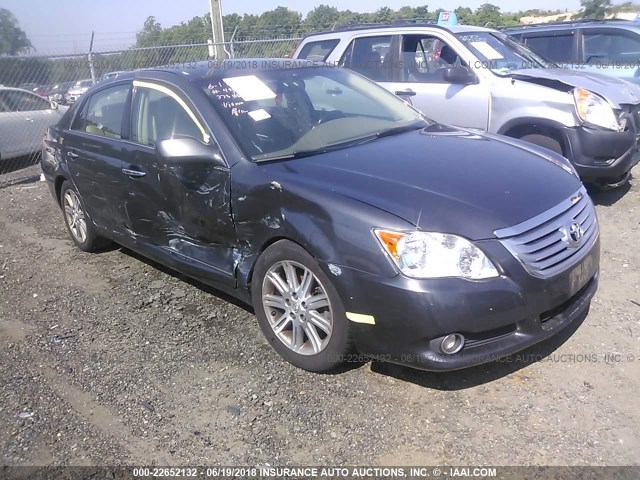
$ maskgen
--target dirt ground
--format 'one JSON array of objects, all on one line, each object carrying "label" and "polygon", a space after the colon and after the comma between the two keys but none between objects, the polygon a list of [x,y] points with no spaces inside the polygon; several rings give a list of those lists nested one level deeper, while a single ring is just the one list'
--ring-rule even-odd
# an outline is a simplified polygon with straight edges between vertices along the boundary
[{"label": "dirt ground", "polygon": [[559,337],[502,361],[455,373],[433,374],[385,364],[366,364],[336,375],[314,375],[289,366],[268,347],[249,308],[118,247],[95,255],[76,250],[68,236],[61,215],[44,182],[37,181],[38,166],[10,174],[16,182],[0,190],[0,465],[266,465],[640,465],[640,196],[640,179],[622,191],[593,195],[601,224],[602,256],[600,289],[584,322]]}]

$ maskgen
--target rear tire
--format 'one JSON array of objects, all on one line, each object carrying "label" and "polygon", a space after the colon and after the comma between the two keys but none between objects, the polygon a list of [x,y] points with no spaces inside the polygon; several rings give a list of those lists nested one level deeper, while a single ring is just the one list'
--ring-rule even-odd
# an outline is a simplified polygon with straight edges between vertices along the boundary
[{"label": "rear tire", "polygon": [[283,240],[275,243],[265,250],[257,261],[252,282],[252,300],[259,324],[267,340],[277,353],[294,366],[310,371],[320,373],[332,371],[343,363],[345,356],[352,348],[349,326],[341,299],[331,281],[323,272],[314,258],[301,247],[289,241]]},{"label": "rear tire", "polygon": [[86,213],[83,206],[79,195],[73,185],[69,181],[64,181],[61,187],[60,194],[60,204],[67,229],[76,246],[83,251],[88,252],[93,252],[107,246],[110,242],[97,234],[96,230]]}]

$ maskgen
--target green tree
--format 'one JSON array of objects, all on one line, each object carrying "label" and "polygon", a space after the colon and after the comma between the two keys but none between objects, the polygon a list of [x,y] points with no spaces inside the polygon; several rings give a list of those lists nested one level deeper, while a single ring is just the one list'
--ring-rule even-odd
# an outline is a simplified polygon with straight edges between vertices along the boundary
[{"label": "green tree", "polygon": [[256,24],[258,36],[263,36],[282,38],[299,35],[302,30],[302,14],[284,7],[280,6],[273,10],[265,12],[259,17]]},{"label": "green tree", "polygon": [[493,27],[498,26],[503,24],[502,19],[502,15],[498,6],[489,3],[485,3],[479,7],[476,11],[474,16],[475,24],[479,26],[489,26]]},{"label": "green tree", "polygon": [[465,7],[458,7],[455,11],[458,18],[459,24],[469,25],[473,25],[476,23],[474,14],[471,8]]},{"label": "green tree", "polygon": [[340,13],[337,8],[326,5],[319,5],[309,12],[304,21],[304,28],[306,32],[310,32],[326,30],[331,28],[340,21]]},{"label": "green tree", "polygon": [[394,11],[389,7],[383,7],[379,9],[374,13],[373,22],[376,23],[388,23],[392,21],[394,17]]},{"label": "green tree", "polygon": [[414,10],[416,18],[428,18],[429,16],[429,9],[428,5],[422,5],[424,6],[415,7]]},{"label": "green tree", "polygon": [[405,19],[418,18],[415,11],[413,7],[407,6],[403,6],[396,12],[395,13],[394,18],[399,19]]},{"label": "green tree", "polygon": [[9,55],[14,56],[23,53],[28,53],[33,47],[25,32],[20,28],[17,20],[9,10],[2,8],[0,10],[0,55]]},{"label": "green tree", "polygon": [[146,47],[159,45],[160,36],[163,30],[160,23],[156,21],[155,16],[148,16],[143,25],[143,29],[136,34],[136,47]]},{"label": "green tree", "polygon": [[582,18],[603,19],[611,12],[612,8],[612,4],[611,0],[581,0],[581,5],[582,9],[574,18]]}]

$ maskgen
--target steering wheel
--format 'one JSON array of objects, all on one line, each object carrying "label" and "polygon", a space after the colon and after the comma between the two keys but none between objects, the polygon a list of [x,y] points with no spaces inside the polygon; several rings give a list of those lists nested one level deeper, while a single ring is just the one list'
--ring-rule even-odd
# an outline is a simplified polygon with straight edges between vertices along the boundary
[{"label": "steering wheel", "polygon": [[506,64],[506,68],[508,68],[510,70],[517,70],[518,68],[518,67],[517,63],[513,62],[510,62]]},{"label": "steering wheel", "polygon": [[320,125],[329,121],[330,121],[342,118],[346,118],[346,116],[343,111],[337,110],[333,110],[329,112],[328,112],[319,118],[317,122],[316,121],[316,126]]}]

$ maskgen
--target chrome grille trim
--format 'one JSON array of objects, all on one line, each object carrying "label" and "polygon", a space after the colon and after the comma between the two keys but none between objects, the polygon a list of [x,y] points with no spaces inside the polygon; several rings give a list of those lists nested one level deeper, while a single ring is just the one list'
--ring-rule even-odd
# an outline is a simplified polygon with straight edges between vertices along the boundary
[{"label": "chrome grille trim", "polygon": [[[562,272],[575,265],[587,255],[598,238],[599,230],[594,206],[584,186],[573,195],[555,207],[533,218],[512,227],[496,230],[494,234],[511,254],[518,259],[529,273],[539,278],[548,278]],[[570,246],[563,230],[573,223],[579,223],[583,232],[582,237],[578,246]]]}]

